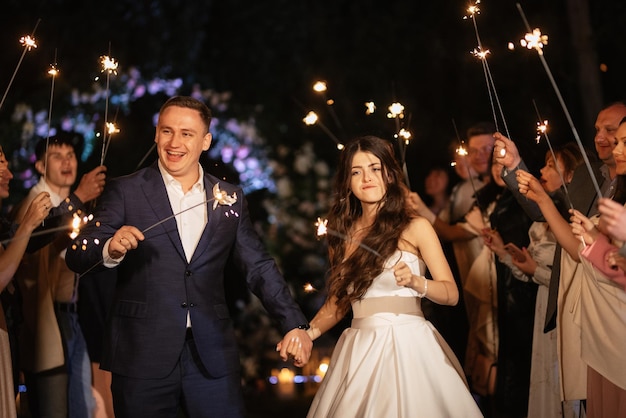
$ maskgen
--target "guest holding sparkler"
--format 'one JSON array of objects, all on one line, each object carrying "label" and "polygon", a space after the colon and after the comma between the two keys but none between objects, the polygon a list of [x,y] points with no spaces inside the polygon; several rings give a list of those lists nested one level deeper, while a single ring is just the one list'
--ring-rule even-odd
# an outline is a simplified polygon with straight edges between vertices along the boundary
[{"label": "guest holding sparkler", "polygon": [[[524,282],[533,282],[539,285],[535,307],[534,326],[532,341],[532,358],[530,370],[530,387],[528,403],[528,417],[575,417],[577,405],[573,402],[561,402],[561,387],[559,381],[557,347],[557,335],[555,329],[544,334],[544,323],[550,277],[556,244],[556,240],[548,224],[543,221],[534,221],[529,231],[530,244],[527,249],[523,247],[520,249],[504,242],[498,231],[490,230],[485,235],[485,243],[498,257],[500,261],[510,268],[515,278]],[[569,184],[576,167],[584,162],[576,143],[570,142],[554,151],[556,162],[551,152],[547,152],[545,159],[546,163],[541,170],[541,184],[547,193],[552,194],[558,191],[564,183]]]},{"label": "guest holding sparkler", "polygon": [[[327,300],[313,319],[308,332],[313,340],[330,329],[352,308],[353,318],[351,327],[345,330],[336,345],[329,368],[312,404],[308,417],[439,417],[477,417],[481,414],[467,387],[462,369],[457,359],[432,325],[423,318],[420,301],[425,297],[436,303],[454,305],[458,300],[458,291],[435,232],[429,222],[415,212],[407,199],[409,192],[390,143],[377,137],[367,136],[350,141],[342,152],[334,186],[335,198],[327,220],[330,269]],[[424,261],[432,274],[433,280],[426,279]]]},{"label": "guest holding sparkler", "polygon": [[[5,295],[13,286],[12,279],[26,250],[32,232],[41,225],[42,221],[48,216],[52,204],[48,192],[42,192],[34,198],[26,211],[22,221],[14,232],[10,221],[4,218],[0,218],[2,237],[13,236],[8,244],[0,245],[0,291]],[[5,320],[5,310],[10,308],[3,305],[0,309],[0,415],[4,418],[15,418],[17,414],[15,384],[17,373],[17,368],[12,355],[15,345],[11,335],[12,331]],[[9,182],[13,177],[4,153],[0,146],[0,200],[9,197]]]},{"label": "guest holding sparkler", "polygon": [[[25,256],[16,276],[22,296],[24,322],[20,334],[20,363],[25,374],[28,393],[29,409],[34,416],[67,417],[83,417],[92,415],[95,405],[91,384],[91,369],[84,338],[78,322],[77,309],[77,276],[65,264],[65,248],[70,239],[66,231],[53,236],[54,241],[32,254]],[[86,203],[98,197],[104,188],[106,167],[101,166],[84,175],[75,191],[70,193],[77,176],[77,147],[81,138],[69,133],[61,132],[52,138],[39,140],[35,152],[36,157],[35,168],[41,176],[40,181],[33,187],[17,212],[17,221],[21,222],[25,215],[25,208],[41,192],[49,193],[53,205],[65,211],[67,219],[73,212],[85,216]]]},{"label": "guest holding sparkler", "polygon": [[[544,331],[548,332],[556,326],[559,345],[560,376],[563,401],[573,401],[586,399],[588,391],[587,368],[582,358],[581,347],[580,310],[582,306],[580,299],[582,279],[582,270],[578,264],[578,247],[580,240],[572,232],[568,222],[562,215],[550,196],[543,189],[538,181],[527,171],[514,143],[502,135],[496,134],[497,141],[494,155],[504,166],[502,174],[510,190],[515,192],[519,189],[518,200],[533,219],[547,221],[558,243],[552,265]],[[603,196],[613,196],[615,192],[616,176],[616,167],[612,152],[616,144],[615,135],[621,119],[626,116],[626,104],[622,102],[614,102],[601,110],[598,114],[596,122],[595,148],[600,161],[594,161],[593,156],[588,155],[590,166],[581,165],[575,170],[568,189],[577,191],[568,195],[570,206],[591,217],[597,213],[597,201],[598,197],[589,173],[589,168],[593,169]],[[585,413],[579,410],[577,414]]]},{"label": "guest holding sparkler", "polygon": [[224,290],[224,270],[230,254],[245,271],[248,288],[259,297],[268,311],[279,323],[285,335],[280,345],[280,355],[285,360],[292,354],[298,367],[304,365],[310,356],[312,342],[305,330],[308,325],[272,258],[268,255],[254,229],[241,189],[204,172],[199,162],[201,154],[209,148],[212,139],[210,131],[211,113],[205,104],[191,97],[176,96],[169,99],[160,109],[155,138],[159,161],[133,174],[110,182],[97,207],[94,221],[86,226],[68,249],[66,259],[71,269],[81,273],[97,268],[117,268],[118,274],[101,367],[112,372],[112,392],[116,418],[157,417],[176,417],[181,410],[191,418],[239,418],[245,415],[241,388],[240,367],[235,337]]},{"label": "guest holding sparkler", "polygon": [[[579,247],[579,253],[583,268],[583,277],[581,281],[581,317],[582,355],[588,367],[587,406],[587,416],[591,418],[626,416],[626,361],[624,361],[623,348],[626,344],[626,293],[623,286],[626,281],[623,271],[614,268],[610,255],[616,253],[623,242],[611,240],[607,227],[613,220],[609,214],[604,220],[604,214],[588,217],[576,210],[572,210],[571,231],[582,243]],[[615,194],[613,200],[622,207],[626,202],[626,116],[621,121],[615,136],[615,146],[612,152],[616,164],[617,182]],[[607,202],[603,202],[604,210],[607,213]]]}]

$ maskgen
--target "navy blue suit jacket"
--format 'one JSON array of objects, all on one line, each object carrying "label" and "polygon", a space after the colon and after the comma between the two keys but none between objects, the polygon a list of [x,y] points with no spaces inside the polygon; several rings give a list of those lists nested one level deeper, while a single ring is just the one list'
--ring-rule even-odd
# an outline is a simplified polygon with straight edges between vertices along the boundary
[{"label": "navy blue suit jacket", "polygon": [[[239,369],[239,360],[237,346],[224,292],[224,270],[231,251],[244,268],[249,289],[258,296],[267,310],[285,332],[305,323],[306,319],[292,297],[274,261],[265,250],[252,225],[242,190],[205,173],[204,182],[208,199],[212,199],[212,189],[215,183],[229,195],[236,193],[238,199],[232,206],[220,205],[213,209],[213,200],[207,202],[208,221],[191,260],[187,262],[174,217],[148,231],[137,249],[128,252],[118,267],[118,276],[113,304],[103,352],[102,367],[115,373],[136,378],[160,378],[169,374],[176,365],[185,341],[187,311],[190,315],[195,342],[203,365],[212,376],[219,377]],[[132,225],[142,231],[173,214],[162,176],[156,164],[128,176],[110,181],[100,201],[93,220],[67,249],[66,262],[72,270],[81,273],[102,262],[102,246],[122,225]]]}]

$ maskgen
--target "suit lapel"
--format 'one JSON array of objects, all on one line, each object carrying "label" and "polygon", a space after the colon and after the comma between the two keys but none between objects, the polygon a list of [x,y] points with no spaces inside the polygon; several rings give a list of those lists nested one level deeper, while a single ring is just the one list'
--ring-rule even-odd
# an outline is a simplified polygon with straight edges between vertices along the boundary
[{"label": "suit lapel", "polygon": [[164,182],[156,163],[152,167],[154,170],[149,171],[150,174],[146,182],[143,186],[144,197],[154,212],[157,219],[160,220],[168,219],[146,233],[147,236],[166,234],[181,257],[186,261],[185,255],[177,226],[176,220],[173,216],[172,209]]},{"label": "suit lapel", "polygon": [[210,231],[215,231],[219,220],[219,207],[213,210],[213,194],[212,190],[214,185],[211,181],[209,177],[205,175],[204,178],[204,184],[207,203],[206,202],[207,214],[207,223],[205,227],[191,259],[190,264],[205,251],[215,234],[208,232]]}]

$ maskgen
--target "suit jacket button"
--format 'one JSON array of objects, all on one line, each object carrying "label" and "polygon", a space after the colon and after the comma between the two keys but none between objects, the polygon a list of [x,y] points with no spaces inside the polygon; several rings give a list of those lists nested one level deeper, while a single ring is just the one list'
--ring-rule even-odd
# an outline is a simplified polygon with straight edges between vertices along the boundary
[{"label": "suit jacket button", "polygon": [[182,302],[181,305],[182,308],[187,308],[187,304],[186,302]]},{"label": "suit jacket button", "polygon": [[185,274],[188,278],[189,277],[192,275],[192,272],[190,271],[186,271]]},{"label": "suit jacket button", "polygon": [[194,303],[190,303],[189,305],[190,307],[194,307],[196,305]]}]

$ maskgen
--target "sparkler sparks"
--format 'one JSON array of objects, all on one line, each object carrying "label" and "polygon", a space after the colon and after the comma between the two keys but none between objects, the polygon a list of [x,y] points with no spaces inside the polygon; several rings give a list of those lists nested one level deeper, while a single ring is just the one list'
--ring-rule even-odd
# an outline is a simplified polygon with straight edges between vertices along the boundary
[{"label": "sparkler sparks", "polygon": [[28,36],[25,36],[21,37],[19,41],[22,45],[24,47],[29,51],[34,48],[37,48],[38,45],[36,43],[35,38],[27,35]]},{"label": "sparkler sparks", "polygon": [[[567,185],[562,172],[558,165],[557,158],[548,135],[548,121],[544,119],[543,123],[537,121],[537,138],[536,140],[538,144],[542,134],[544,136],[549,147],[550,152],[554,163],[554,167],[558,174],[568,202],[571,209],[575,208],[574,207],[571,200]],[[538,118],[541,122],[541,116],[539,110],[535,101],[533,99],[533,104]],[[584,239],[583,242],[584,245]]]},{"label": "sparkler sparks", "polygon": [[309,111],[303,120],[306,125],[309,126],[317,124],[332,140],[336,143],[337,149],[341,150],[345,147],[339,140],[319,119],[318,115],[313,111]]},{"label": "sparkler sparks", "polygon": [[111,74],[117,75],[118,64],[114,59],[107,55],[100,57],[100,62],[102,66],[101,72],[106,73],[105,105],[105,111],[103,129],[103,139],[100,165],[104,165],[104,161],[108,147],[108,143],[110,140],[110,135],[108,132],[108,109],[109,105],[110,83],[110,78]]},{"label": "sparkler sparks", "polygon": [[355,240],[345,235],[331,229],[327,228],[328,220],[324,219],[318,217],[315,225],[317,228],[317,234],[318,238],[324,235],[332,235],[337,237],[347,242],[351,242],[355,243],[360,247],[378,257],[382,257],[380,253],[368,246],[362,243],[361,241]]},{"label": "sparkler sparks", "polygon": [[536,143],[538,144],[540,141],[542,135],[547,135],[548,120],[544,120],[543,123],[539,122],[537,122],[537,128]]},{"label": "sparkler sparks", "polygon": [[34,34],[41,20],[42,19],[38,19],[31,35],[26,35],[21,37],[19,41],[22,45],[24,49],[22,53],[14,71],[7,87],[0,102],[0,111],[5,101],[11,86],[17,74],[26,53],[27,52],[34,48],[37,48],[37,45],[35,41]]},{"label": "sparkler sparks", "polygon": [[102,66],[101,72],[107,72],[107,74],[112,74],[117,75],[118,64],[119,63],[115,61],[115,59],[109,56],[101,56],[100,58],[100,62]]},{"label": "sparkler sparks", "polygon": [[467,14],[467,15],[464,16],[464,19],[473,19],[475,15],[480,14],[480,9],[478,5],[480,4],[480,0],[476,0],[473,4],[470,4],[466,10]]},{"label": "sparkler sparks", "polygon": [[328,89],[327,88],[326,82],[322,81],[318,81],[314,84],[313,89],[314,91],[319,92],[324,92]]},{"label": "sparkler sparks", "polygon": [[486,58],[491,52],[487,49],[483,48],[475,16],[481,13],[478,4],[481,2],[478,0],[467,8],[468,15],[464,16],[464,19],[472,19],[475,34],[478,45],[479,46],[472,51],[470,51],[476,58],[480,59],[483,69],[492,113],[496,130],[499,131],[498,122],[498,118],[496,112],[496,104],[498,109],[507,137],[511,138],[508,128],[496,89],[494,80],[490,70],[488,62]]},{"label": "sparkler sparks", "polygon": [[[539,29],[535,29],[538,39],[533,40],[533,47],[536,51],[539,58],[549,79],[565,115],[574,137],[580,150],[587,169],[598,197],[598,198],[602,198],[603,196],[596,178],[581,140],[572,120],[571,116],[558,87],[543,53],[543,46],[547,41],[547,37],[543,38]],[[530,25],[520,4],[516,2],[516,6],[525,25],[528,32],[535,32],[530,30]]]},{"label": "sparkler sparks", "polygon": [[404,113],[405,107],[401,103],[397,102],[391,104],[388,108],[389,112],[387,113],[387,117],[391,119],[396,118],[403,119],[404,117]]},{"label": "sparkler sparks", "polygon": [[370,115],[374,113],[376,109],[375,103],[371,101],[365,103],[366,111],[366,115]]},{"label": "sparkler sparks", "polygon": [[474,50],[470,51],[471,54],[477,58],[482,60],[486,60],[488,54],[489,55],[491,53],[490,50],[483,50],[479,47],[480,48],[475,48]]},{"label": "sparkler sparks", "polygon": [[413,137],[412,136],[411,132],[403,128],[395,135],[396,138],[400,138],[404,141],[405,145],[408,145],[411,137]]},{"label": "sparkler sparks", "polygon": [[51,85],[49,105],[47,133],[45,155],[44,162],[44,169],[43,176],[44,182],[46,181],[47,169],[48,153],[49,143],[51,132],[51,122],[53,103],[56,76],[60,73],[56,65],[56,49],[55,51],[55,61],[50,67],[47,74],[51,75]]},{"label": "sparkler sparks", "polygon": [[328,106],[328,110],[336,125],[341,132],[343,129],[342,125],[337,115],[334,110],[333,106],[334,104],[334,100],[328,97],[326,93],[328,89],[326,81],[316,81],[313,86],[313,90],[318,93],[322,94],[327,106]]},{"label": "sparkler sparks", "polygon": [[548,36],[542,34],[539,28],[535,28],[531,33],[527,33],[524,38],[520,40],[520,44],[528,49],[535,49],[539,55],[543,55],[543,46],[548,44]]}]

